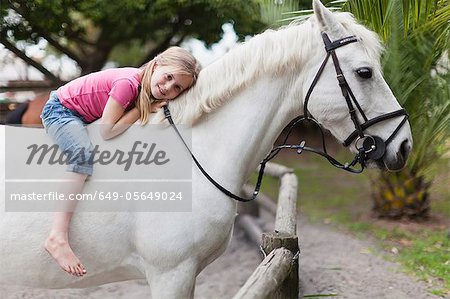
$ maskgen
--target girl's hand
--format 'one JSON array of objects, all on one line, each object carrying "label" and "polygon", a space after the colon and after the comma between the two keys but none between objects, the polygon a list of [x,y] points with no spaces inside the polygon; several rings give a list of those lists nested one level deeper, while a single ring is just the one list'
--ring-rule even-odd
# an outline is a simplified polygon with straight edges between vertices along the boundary
[{"label": "girl's hand", "polygon": [[160,100],[162,101],[157,101],[151,104],[151,107],[152,113],[155,113],[164,106],[166,106],[168,103],[168,101],[164,100]]}]

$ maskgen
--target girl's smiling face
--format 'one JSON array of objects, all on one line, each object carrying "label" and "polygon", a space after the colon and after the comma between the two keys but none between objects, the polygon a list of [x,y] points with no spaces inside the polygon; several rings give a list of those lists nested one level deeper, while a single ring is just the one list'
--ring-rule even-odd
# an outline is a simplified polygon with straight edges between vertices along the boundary
[{"label": "girl's smiling face", "polygon": [[185,90],[189,88],[193,84],[193,79],[191,75],[174,73],[173,68],[168,66],[160,65],[156,65],[153,74],[151,78],[151,92],[154,98],[158,100],[171,100],[175,98]]}]

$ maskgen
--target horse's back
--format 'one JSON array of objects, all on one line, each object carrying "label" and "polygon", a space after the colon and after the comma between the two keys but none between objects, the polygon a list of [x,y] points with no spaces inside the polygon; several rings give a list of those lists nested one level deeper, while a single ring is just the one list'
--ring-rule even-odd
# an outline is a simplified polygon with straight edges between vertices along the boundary
[{"label": "horse's back", "polygon": [[[76,280],[69,275],[65,275],[54,260],[46,253],[43,244],[49,232],[53,213],[39,212],[10,212],[4,214],[0,222],[0,255],[1,259],[0,272],[0,283],[25,285],[38,287],[57,288],[73,284]],[[133,273],[140,271],[130,260],[134,253],[134,234],[130,233],[134,230],[134,222],[130,213],[75,213],[72,219],[69,232],[69,236],[72,248],[87,267],[88,273],[87,278],[97,275],[107,275],[116,268],[120,267],[137,268],[128,272]],[[127,279],[126,275],[103,282],[108,282]],[[128,279],[143,278],[133,274]]]},{"label": "horse's back", "polygon": [[0,137],[3,142],[0,142],[0,221],[1,221],[3,214],[5,210],[5,186],[6,188],[5,181],[6,172],[5,165],[5,146],[6,148],[5,142],[6,144],[5,130],[6,126],[2,125],[0,125]]},{"label": "horse's back", "polygon": [[[0,220],[0,283],[17,284],[53,288],[72,284],[76,279],[64,274],[57,264],[45,251],[43,244],[50,230],[53,212],[5,212],[6,174],[6,166],[14,167],[14,156],[9,157],[14,148],[14,141],[30,134],[43,142],[52,143],[44,129],[0,126],[0,136],[6,141],[0,144],[0,183],[1,190],[0,197],[1,201]],[[135,220],[132,213],[124,213],[114,212],[106,213],[84,212],[74,214],[71,222],[69,234],[72,247],[88,269],[90,275],[107,275],[111,270],[111,264],[117,267],[129,263],[123,267],[131,270],[132,258],[134,250],[134,231]],[[54,170],[62,175],[66,166],[56,165]],[[126,279],[127,275],[122,269],[122,276],[110,281]],[[128,271],[135,278],[137,269]],[[12,159],[6,164],[8,158]],[[80,205],[86,204],[81,201]],[[26,180],[23,184],[27,184]]]}]

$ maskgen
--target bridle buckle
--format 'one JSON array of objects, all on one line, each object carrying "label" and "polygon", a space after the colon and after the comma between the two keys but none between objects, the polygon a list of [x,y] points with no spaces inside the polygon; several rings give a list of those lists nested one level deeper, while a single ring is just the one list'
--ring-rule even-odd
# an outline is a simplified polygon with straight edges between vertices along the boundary
[{"label": "bridle buckle", "polygon": [[336,78],[337,78],[339,85],[345,85],[346,83],[346,82],[345,78],[343,74],[338,74]]}]

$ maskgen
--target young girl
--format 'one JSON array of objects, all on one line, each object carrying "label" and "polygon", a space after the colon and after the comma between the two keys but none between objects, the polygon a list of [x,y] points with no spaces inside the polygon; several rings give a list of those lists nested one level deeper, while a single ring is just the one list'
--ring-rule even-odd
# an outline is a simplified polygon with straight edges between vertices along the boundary
[{"label": "young girl", "polygon": [[[195,84],[200,68],[198,61],[187,51],[179,47],[171,47],[140,68],[122,68],[110,69],[86,75],[70,82],[51,93],[50,97],[43,109],[41,117],[45,128],[48,133],[59,146],[60,150],[68,154],[69,165],[64,179],[69,182],[64,185],[62,192],[67,195],[81,193],[87,176],[92,175],[93,167],[89,162],[89,151],[92,147],[85,125],[99,119],[101,124],[100,134],[105,139],[110,139],[122,133],[140,118],[142,126],[148,122],[149,114],[156,111]],[[55,213],[50,233],[45,242],[45,248],[65,271],[76,276],[82,276],[87,272],[70,247],[68,240],[68,227],[77,201],[68,201],[68,206],[64,211]]]}]

